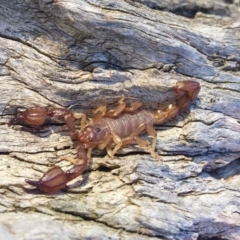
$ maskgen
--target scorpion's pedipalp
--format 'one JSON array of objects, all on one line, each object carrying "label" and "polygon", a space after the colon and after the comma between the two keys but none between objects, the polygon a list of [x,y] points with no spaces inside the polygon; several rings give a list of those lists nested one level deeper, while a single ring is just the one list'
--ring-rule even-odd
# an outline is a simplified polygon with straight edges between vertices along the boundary
[{"label": "scorpion's pedipalp", "polygon": [[[91,148],[88,148],[87,154],[85,148],[81,143],[77,145],[77,163],[70,169],[64,172],[60,167],[56,166],[47,171],[38,181],[27,179],[25,180],[29,185],[34,186],[38,189],[44,192],[49,193],[53,193],[58,191],[65,187],[68,182],[80,175],[81,175],[86,168],[91,154]],[[75,126],[75,117],[82,118],[81,127],[83,128],[85,124],[86,118],[85,114],[74,114],[68,109],[63,108],[45,107],[34,107],[26,110],[15,117],[9,121],[9,126],[20,123],[24,123],[33,127],[38,128],[46,122],[47,118],[54,119],[65,120],[70,133],[71,138],[74,140],[78,139],[78,133]]]},{"label": "scorpion's pedipalp", "polygon": [[16,122],[20,122],[18,121],[22,120],[18,114],[17,116],[16,116],[9,121],[8,123],[8,127],[10,127],[16,124],[18,123]]},{"label": "scorpion's pedipalp", "polygon": [[65,120],[67,126],[69,130],[71,139],[74,140],[77,138],[77,133],[75,123],[75,116],[78,118],[82,117],[81,123],[81,127],[83,128],[85,124],[86,120],[86,115],[85,115],[81,113],[75,113],[73,114],[70,110],[65,108],[45,107],[34,107],[26,110],[10,120],[8,124],[9,127],[16,124],[21,123],[27,124],[28,125],[36,129],[38,129],[45,123],[47,119],[52,119]]},{"label": "scorpion's pedipalp", "polygon": [[31,126],[36,128],[40,126],[46,121],[47,115],[47,109],[43,107],[35,107],[28,109],[21,113],[18,113],[17,116],[16,116],[9,121],[8,125],[9,127],[19,123],[23,123]]},{"label": "scorpion's pedipalp", "polygon": [[39,127],[44,124],[48,117],[49,118],[66,119],[66,124],[71,132],[75,132],[75,121],[72,112],[69,110],[64,108],[46,107],[33,107],[28,109],[21,113],[18,113],[18,115],[11,119],[8,124],[9,127],[16,124],[21,123],[23,123],[31,126],[36,128]]},{"label": "scorpion's pedipalp", "polygon": [[[68,182],[81,175],[86,168],[88,163],[89,155],[91,154],[91,150],[90,148],[87,154],[85,150],[81,145],[77,147],[78,151],[78,158],[76,164],[70,169],[65,172],[58,166],[56,166],[47,171],[38,181],[32,180],[27,179],[25,180],[29,185],[34,186],[38,189],[46,193],[54,193],[64,188]],[[81,156],[81,161],[80,159]]]},{"label": "scorpion's pedipalp", "polygon": [[49,170],[37,181],[27,179],[25,180],[29,185],[34,186],[40,190],[47,193],[53,193],[65,187],[68,181],[67,177],[65,173],[60,167],[56,166]]}]

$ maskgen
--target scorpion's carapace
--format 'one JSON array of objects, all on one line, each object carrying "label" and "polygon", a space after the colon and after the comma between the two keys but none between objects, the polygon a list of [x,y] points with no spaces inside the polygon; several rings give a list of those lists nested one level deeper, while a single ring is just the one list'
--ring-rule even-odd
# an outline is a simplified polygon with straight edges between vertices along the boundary
[{"label": "scorpion's carapace", "polygon": [[[106,106],[99,107],[95,112],[96,116],[90,122],[86,124],[86,116],[81,113],[72,113],[69,109],[48,107],[36,107],[28,109],[22,113],[11,119],[8,125],[11,126],[20,123],[24,123],[33,127],[38,128],[45,123],[46,119],[51,118],[56,119],[64,119],[69,130],[72,139],[78,141],[77,146],[77,160],[65,158],[75,163],[73,167],[65,172],[61,168],[56,166],[46,172],[39,181],[26,180],[27,183],[46,193],[53,193],[58,191],[65,187],[68,182],[82,174],[86,168],[91,157],[91,152],[93,148],[106,149],[109,156],[113,158],[116,152],[123,146],[131,144],[135,142],[141,147],[147,148],[155,159],[158,155],[155,151],[155,147],[157,138],[157,133],[153,127],[154,124],[160,124],[175,117],[178,113],[186,109],[197,96],[200,90],[200,83],[193,81],[180,81],[175,84],[174,90],[179,97],[176,103],[170,105],[166,108],[162,110],[151,111],[139,109],[143,105],[137,101],[127,107],[124,98],[120,99],[118,108],[107,110]],[[139,136],[146,131],[153,139],[152,144],[150,144]],[[81,118],[81,130],[77,131],[75,127],[75,118]]]}]

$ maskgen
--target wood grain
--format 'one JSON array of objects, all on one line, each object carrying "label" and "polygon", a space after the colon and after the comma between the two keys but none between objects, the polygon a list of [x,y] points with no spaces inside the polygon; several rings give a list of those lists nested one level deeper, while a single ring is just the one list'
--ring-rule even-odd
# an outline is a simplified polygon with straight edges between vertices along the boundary
[{"label": "wood grain", "polygon": [[[240,46],[239,1],[213,1],[205,1],[187,1],[184,7],[180,1],[163,1],[166,5],[159,6],[158,1],[131,1],[127,0],[111,1],[82,0],[56,1],[49,0],[29,1],[0,1],[0,92],[1,96],[0,107],[2,114],[0,121],[0,149],[1,153],[0,170],[1,213],[0,222],[0,239],[159,239],[200,240],[213,238],[238,240],[240,233],[239,201],[240,180],[239,176],[240,140]],[[202,85],[198,99],[194,101],[189,110],[181,114],[174,120],[156,128],[158,133],[157,150],[164,160],[157,161],[136,146],[130,146],[121,150],[114,160],[107,159],[104,152],[95,152],[88,168],[82,176],[71,183],[66,191],[51,195],[24,192],[20,185],[24,184],[24,178],[38,179],[47,169],[56,164],[66,169],[70,167],[69,163],[59,160],[64,155],[76,156],[67,130],[60,124],[49,124],[37,134],[22,130],[20,126],[8,129],[7,122],[19,111],[32,106],[48,106],[70,107],[75,111],[84,112],[91,115],[93,109],[103,104],[111,104],[117,101],[122,94],[142,101],[145,108],[160,109],[177,99],[172,88],[178,80],[196,80]]]}]

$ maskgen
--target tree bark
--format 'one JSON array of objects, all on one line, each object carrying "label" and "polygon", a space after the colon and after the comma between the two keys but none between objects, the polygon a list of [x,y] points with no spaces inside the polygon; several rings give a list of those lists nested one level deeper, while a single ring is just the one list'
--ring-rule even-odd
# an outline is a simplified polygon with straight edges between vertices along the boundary
[{"label": "tree bark", "polygon": [[[0,109],[2,113],[0,129],[0,147],[1,153],[0,176],[0,189],[2,198],[0,206],[0,239],[177,239],[182,240],[199,239],[240,239],[239,191],[240,153],[239,149],[240,141],[240,32],[239,1],[184,1],[143,1],[120,0],[116,1],[77,0],[61,1],[42,0],[36,1],[0,1],[0,88],[1,96]],[[201,88],[199,96],[191,105],[190,109],[182,113],[175,119],[163,125],[156,127],[158,136],[156,149],[162,157],[162,161],[155,160],[134,144],[124,148],[112,160],[105,156],[105,152],[94,152],[92,160],[84,174],[69,184],[67,190],[50,195],[37,192],[27,193],[20,186],[25,185],[24,178],[37,179],[53,165],[58,165],[66,169],[70,168],[70,163],[60,160],[61,156],[75,156],[76,152],[73,148],[68,132],[62,125],[50,123],[38,132],[29,132],[18,126],[8,127],[8,122],[17,112],[29,107],[40,106],[70,107],[74,111],[83,112],[91,116],[92,110],[101,105],[108,105],[117,101],[123,95],[143,101],[143,107],[149,109],[160,109],[177,99],[172,88],[178,80],[191,80],[200,82]]]}]

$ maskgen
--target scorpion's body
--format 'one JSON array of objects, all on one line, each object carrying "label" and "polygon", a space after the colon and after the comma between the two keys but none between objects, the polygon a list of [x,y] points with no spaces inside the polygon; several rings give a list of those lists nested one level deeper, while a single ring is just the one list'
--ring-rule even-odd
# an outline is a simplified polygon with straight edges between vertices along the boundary
[{"label": "scorpion's body", "polygon": [[150,111],[146,110],[137,110],[136,112],[132,113],[125,113],[120,115],[115,118],[108,118],[108,117],[100,119],[98,122],[91,124],[94,126],[99,127],[103,130],[110,133],[114,133],[116,135],[120,138],[123,139],[130,136],[134,131],[136,129],[141,125],[143,124],[152,125],[156,122],[153,115]]},{"label": "scorpion's body", "polygon": [[[192,81],[178,81],[174,89],[179,98],[175,104],[171,104],[166,108],[162,110],[151,111],[139,109],[143,105],[138,102],[132,103],[130,107],[126,107],[126,103],[121,99],[117,108],[107,111],[107,107],[101,106],[94,113],[100,112],[93,120],[86,124],[86,115],[73,113],[69,110],[64,108],[40,107],[31,108],[11,119],[8,126],[14,125],[19,122],[23,122],[36,128],[43,124],[47,118],[64,118],[72,139],[78,142],[76,145],[77,151],[77,159],[74,166],[69,170],[65,172],[59,167],[54,167],[45,173],[39,181],[26,180],[26,182],[45,192],[52,193],[61,189],[70,181],[80,175],[84,171],[91,156],[91,152],[93,148],[106,149],[109,156],[113,158],[115,153],[123,146],[131,144],[135,142],[141,147],[147,148],[154,158],[158,156],[155,151],[155,147],[157,138],[157,133],[153,127],[154,124],[160,124],[176,116],[181,111],[185,110],[197,96],[200,89],[199,83]],[[153,139],[152,144],[150,144],[139,136],[146,131]],[[81,118],[81,130],[77,131],[75,127],[75,118]]]}]

